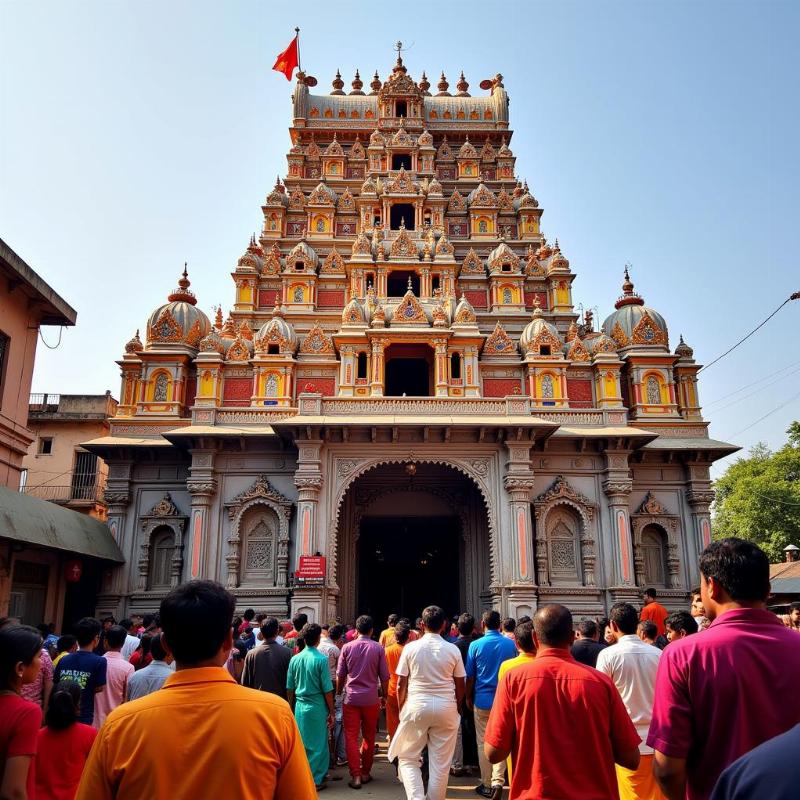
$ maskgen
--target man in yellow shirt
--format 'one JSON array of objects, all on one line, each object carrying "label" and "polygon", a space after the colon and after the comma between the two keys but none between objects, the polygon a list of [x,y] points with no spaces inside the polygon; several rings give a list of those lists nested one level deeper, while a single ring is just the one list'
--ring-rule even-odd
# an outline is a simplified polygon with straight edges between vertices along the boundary
[{"label": "man in yellow shirt", "polygon": [[[498,685],[508,671],[517,667],[531,662],[536,656],[536,652],[533,637],[533,625],[532,621],[526,621],[518,624],[515,629],[516,643],[519,653],[516,657],[507,660],[501,663],[498,675]],[[512,774],[512,762],[510,754],[507,759],[508,781],[510,785]]]},{"label": "man in yellow shirt", "polygon": [[388,616],[386,629],[381,632],[379,638],[379,643],[382,647],[386,648],[395,644],[395,631],[394,629],[399,620],[399,616],[393,613]]},{"label": "man in yellow shirt", "polygon": [[76,800],[139,800],[143,798],[220,798],[232,796],[240,800],[304,800],[316,797],[314,782],[295,720],[287,702],[278,696],[238,685],[223,666],[233,645],[232,621],[236,598],[214,581],[193,581],[173,589],[161,603],[160,616],[163,646],[174,656],[177,671],[167,679],[161,690],[118,707],[107,717],[86,763]]}]

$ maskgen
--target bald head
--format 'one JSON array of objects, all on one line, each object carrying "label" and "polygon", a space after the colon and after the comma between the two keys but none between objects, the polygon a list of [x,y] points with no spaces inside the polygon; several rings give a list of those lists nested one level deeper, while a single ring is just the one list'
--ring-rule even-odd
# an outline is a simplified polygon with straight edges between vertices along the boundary
[{"label": "bald head", "polygon": [[561,648],[569,647],[573,641],[573,620],[570,611],[562,605],[556,604],[549,604],[540,607],[535,614],[533,620],[534,630],[539,643],[543,646]]}]

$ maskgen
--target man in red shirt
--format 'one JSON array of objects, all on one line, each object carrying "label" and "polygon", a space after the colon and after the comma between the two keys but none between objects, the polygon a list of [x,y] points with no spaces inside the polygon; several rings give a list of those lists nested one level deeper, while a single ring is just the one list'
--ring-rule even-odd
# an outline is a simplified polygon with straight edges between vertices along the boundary
[{"label": "man in red shirt", "polygon": [[647,588],[644,593],[644,606],[641,611],[640,616],[640,621],[651,621],[656,625],[657,631],[657,636],[664,636],[666,632],[665,627],[665,621],[669,614],[668,610],[656,601],[657,594],[656,590],[652,588]]},{"label": "man in red shirt", "polygon": [[[544,797],[565,797],[619,800],[614,763],[631,770],[638,769],[640,739],[615,686],[609,677],[576,661],[570,651],[574,636],[572,615],[564,606],[553,604],[539,607],[533,619],[536,659],[507,672],[500,681],[485,733],[484,746],[487,758],[493,763],[502,762],[510,753],[514,764],[509,800],[532,800]],[[564,770],[563,755],[575,748],[577,734],[583,763],[596,765],[591,769]]]},{"label": "man in red shirt", "polygon": [[768,556],[754,544],[735,537],[713,542],[700,555],[701,593],[706,614],[712,623],[702,634],[672,641],[663,652],[656,679],[654,707],[647,742],[654,750],[654,772],[668,800],[707,800],[721,772],[736,759],[763,742],[786,731],[800,721],[800,695],[797,691],[797,677],[800,673],[800,647],[795,634],[785,628],[776,615],[766,609],[765,602],[770,590]]}]

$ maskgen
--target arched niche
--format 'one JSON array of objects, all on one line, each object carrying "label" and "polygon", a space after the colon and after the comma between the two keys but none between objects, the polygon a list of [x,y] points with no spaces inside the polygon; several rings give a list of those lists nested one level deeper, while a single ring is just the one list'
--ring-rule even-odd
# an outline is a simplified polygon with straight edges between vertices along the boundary
[{"label": "arched niche", "polygon": [[167,492],[147,513],[140,518],[142,533],[139,561],[139,588],[145,591],[167,591],[181,583],[183,560],[183,540],[188,518],[182,514]]},{"label": "arched niche", "polygon": [[562,476],[558,476],[552,486],[534,500],[535,538],[535,557],[537,569],[537,578],[539,586],[562,585],[578,585],[595,586],[595,564],[596,560],[594,530],[596,505],[577,490]]},{"label": "arched niche", "polygon": [[637,511],[631,515],[631,523],[635,576],[637,585],[644,588],[652,586],[674,589],[680,587],[678,545],[680,530],[680,519],[678,515],[669,514],[666,509],[649,491]]},{"label": "arched niche", "polygon": [[292,502],[273,487],[266,476],[260,476],[250,487],[225,504],[231,524],[228,546],[226,584],[228,588],[246,587],[286,587],[288,578],[289,536]]}]

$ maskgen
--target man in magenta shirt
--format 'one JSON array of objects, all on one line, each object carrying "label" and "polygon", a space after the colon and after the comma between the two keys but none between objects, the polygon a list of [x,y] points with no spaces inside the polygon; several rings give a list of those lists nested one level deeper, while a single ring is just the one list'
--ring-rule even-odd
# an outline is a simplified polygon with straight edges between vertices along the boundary
[{"label": "man in magenta shirt", "polygon": [[712,622],[702,636],[692,636],[670,643],[662,654],[657,674],[653,715],[646,744],[654,748],[654,772],[668,800],[707,800],[721,772],[744,753],[800,722],[800,695],[795,688],[800,669],[800,643],[764,605],[770,589],[768,557],[755,544],[734,537],[711,543],[700,556],[701,594],[707,616]]},{"label": "man in magenta shirt", "polygon": [[[344,690],[343,723],[348,764],[351,776],[350,787],[357,788],[371,780],[370,771],[373,763],[375,738],[379,711],[378,682],[382,688],[382,696],[386,697],[389,677],[388,668],[383,647],[371,638],[373,631],[373,621],[370,616],[362,615],[356,621],[357,638],[343,646],[337,668],[337,694]],[[359,731],[364,738],[359,752]]]}]

